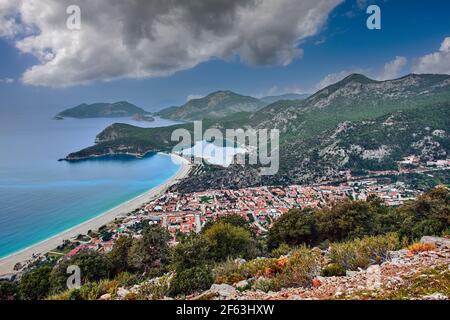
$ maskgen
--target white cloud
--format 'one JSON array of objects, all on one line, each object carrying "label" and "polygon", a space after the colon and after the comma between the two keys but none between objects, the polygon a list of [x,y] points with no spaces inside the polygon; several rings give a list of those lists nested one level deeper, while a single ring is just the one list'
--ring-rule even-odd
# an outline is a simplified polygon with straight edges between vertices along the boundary
[{"label": "white cloud", "polygon": [[407,58],[401,56],[397,56],[394,60],[387,63],[385,65],[381,73],[377,76],[377,80],[389,80],[397,78],[400,76],[403,69],[406,65],[408,61]]},{"label": "white cloud", "polygon": [[281,88],[275,85],[276,86],[271,87],[263,96],[273,96],[287,94],[303,94],[307,93],[302,87],[295,85],[288,86],[284,87]]},{"label": "white cloud", "polygon": [[190,94],[192,95],[188,95],[186,99],[186,102],[188,102],[192,100],[204,98],[202,97],[206,97],[204,95]]},{"label": "white cloud", "polygon": [[[242,62],[253,65],[287,65],[304,52],[297,45],[304,39],[319,33],[332,10],[344,0],[206,0],[186,1],[148,0],[122,1],[114,0],[1,0],[2,6],[9,9],[0,11],[1,26],[9,25],[0,36],[16,36],[18,31],[31,28],[39,31],[25,36],[15,42],[21,52],[33,54],[41,63],[27,70],[22,79],[26,84],[56,87],[82,84],[98,80],[110,80],[120,78],[140,78],[170,75],[178,71],[191,68],[214,57],[224,59],[238,56]],[[66,28],[66,8],[73,4],[81,6],[81,31],[71,31]],[[11,21],[11,8],[15,8],[16,16]]]},{"label": "white cloud", "polygon": [[450,37],[446,37],[442,43],[439,51],[437,52],[426,55],[418,59],[418,60],[413,67],[413,72],[418,73],[425,73],[446,74],[450,74]]},{"label": "white cloud", "polygon": [[6,84],[10,84],[14,83],[14,79],[10,78],[2,78],[4,79],[0,79],[0,83]]}]

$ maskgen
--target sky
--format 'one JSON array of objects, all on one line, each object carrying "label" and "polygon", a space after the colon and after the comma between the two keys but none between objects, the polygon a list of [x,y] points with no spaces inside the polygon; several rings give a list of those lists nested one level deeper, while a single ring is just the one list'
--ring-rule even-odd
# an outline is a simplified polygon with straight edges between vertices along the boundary
[{"label": "sky", "polygon": [[[409,73],[450,73],[450,2],[440,0],[416,1],[390,0],[138,0],[131,2],[116,0],[0,0],[0,116],[15,112],[38,112],[42,110],[62,110],[83,103],[128,101],[150,111],[184,103],[190,98],[201,97],[218,90],[229,90],[258,97],[288,93],[312,93],[341,79],[351,73],[361,73],[378,80],[398,78]],[[368,30],[366,23],[369,16],[365,11],[374,3],[381,8],[381,30]],[[65,12],[71,4],[80,7],[80,29],[72,30],[67,27],[67,20],[74,12]]]}]

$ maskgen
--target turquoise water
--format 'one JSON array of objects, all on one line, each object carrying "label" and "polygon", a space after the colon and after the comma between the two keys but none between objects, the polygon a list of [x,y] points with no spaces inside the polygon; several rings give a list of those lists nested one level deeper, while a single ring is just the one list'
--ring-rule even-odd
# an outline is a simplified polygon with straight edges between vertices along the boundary
[{"label": "turquoise water", "polygon": [[97,134],[106,127],[115,122],[127,123],[145,127],[169,125],[175,123],[159,119],[151,123],[133,121],[129,119],[88,119],[84,120],[68,119],[61,121],[51,120],[51,114],[32,115],[18,114],[0,119],[0,258],[19,251],[97,216],[127,201],[168,180],[179,170],[179,165],[173,163],[170,157],[162,155],[153,155],[141,160],[125,157],[97,159],[72,163],[56,161],[69,153],[92,145]]}]

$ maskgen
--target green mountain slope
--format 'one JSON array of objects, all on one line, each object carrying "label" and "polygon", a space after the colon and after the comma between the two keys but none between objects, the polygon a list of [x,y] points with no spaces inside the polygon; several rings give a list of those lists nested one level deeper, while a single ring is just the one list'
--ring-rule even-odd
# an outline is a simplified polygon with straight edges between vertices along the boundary
[{"label": "green mountain slope", "polygon": [[239,112],[254,112],[266,106],[267,104],[255,98],[247,96],[243,96],[230,91],[217,91],[203,98],[191,100],[184,105],[178,108],[174,107],[160,111],[158,115],[169,119],[190,121],[206,119],[217,119]]},{"label": "green mountain slope", "polygon": [[[449,117],[450,103],[450,76],[442,75],[411,75],[400,79],[380,82],[369,79],[361,75],[352,75],[342,81],[320,91],[303,101],[279,101],[253,113],[247,112],[235,113],[219,119],[211,119],[203,122],[203,130],[213,127],[219,129],[234,128],[279,129],[281,134],[280,149],[280,171],[276,176],[262,177],[257,174],[256,167],[231,166],[227,169],[217,168],[202,175],[189,178],[184,185],[185,191],[225,187],[239,187],[262,184],[283,184],[316,182],[338,177],[346,170],[390,169],[403,157],[414,154],[424,158],[441,159],[447,157],[450,151],[448,136],[450,129]],[[168,151],[177,143],[170,141],[171,133],[177,128],[182,127],[192,131],[192,124],[154,129],[143,129],[122,125],[113,125],[100,134],[96,145],[92,147],[70,155],[68,159],[76,159],[96,155],[125,152],[142,154],[151,151]]]},{"label": "green mountain slope", "polygon": [[82,104],[73,108],[65,110],[57,115],[57,117],[68,118],[106,118],[123,117],[127,117],[139,115],[149,115],[148,112],[130,103],[126,102],[119,102],[115,103],[98,103],[87,105],[89,104]]}]

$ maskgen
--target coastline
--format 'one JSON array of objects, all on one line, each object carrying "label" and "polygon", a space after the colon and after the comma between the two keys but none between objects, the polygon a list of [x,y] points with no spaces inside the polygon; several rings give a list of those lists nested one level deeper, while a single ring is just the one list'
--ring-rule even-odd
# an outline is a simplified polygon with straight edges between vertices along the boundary
[{"label": "coastline", "polygon": [[33,255],[42,255],[54,249],[64,241],[82,234],[87,234],[89,230],[95,230],[121,216],[124,216],[145,204],[161,196],[172,186],[187,176],[191,169],[191,164],[184,158],[176,154],[158,153],[160,154],[172,157],[172,162],[175,159],[180,168],[176,174],[164,183],[122,204],[91,219],[49,238],[8,256],[0,258],[0,277],[17,273],[13,269],[16,264],[32,259]]}]

